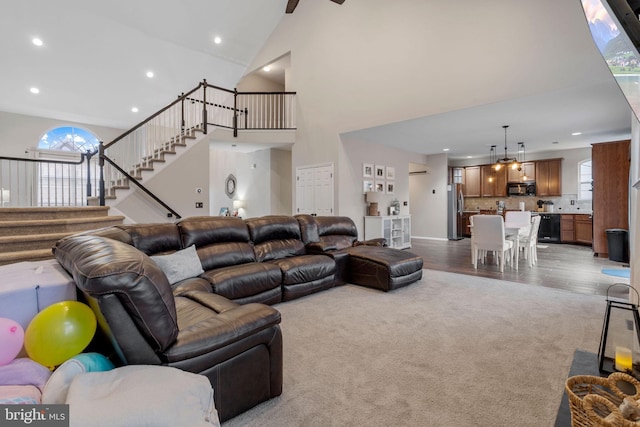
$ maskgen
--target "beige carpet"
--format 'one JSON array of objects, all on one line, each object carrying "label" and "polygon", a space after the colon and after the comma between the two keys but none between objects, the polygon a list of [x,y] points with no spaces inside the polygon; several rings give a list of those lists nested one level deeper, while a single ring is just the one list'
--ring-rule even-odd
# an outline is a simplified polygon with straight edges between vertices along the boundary
[{"label": "beige carpet", "polygon": [[224,423],[223,427],[242,426],[427,426],[536,427],[553,426],[575,349],[596,352],[606,303],[604,297],[578,294],[541,287],[429,270],[425,270],[422,281],[389,293],[348,285],[275,306],[281,312],[284,343],[284,383],[282,396],[264,403]]}]

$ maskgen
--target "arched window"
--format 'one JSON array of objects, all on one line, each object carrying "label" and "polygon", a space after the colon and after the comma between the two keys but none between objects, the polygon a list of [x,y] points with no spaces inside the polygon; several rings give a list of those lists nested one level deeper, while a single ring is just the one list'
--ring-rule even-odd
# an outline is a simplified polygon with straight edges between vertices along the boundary
[{"label": "arched window", "polygon": [[99,145],[99,140],[94,134],[84,129],[68,126],[56,128],[44,134],[40,140],[38,145],[38,149],[71,152],[81,152],[85,153],[89,151],[93,152],[97,150]]},{"label": "arched window", "polygon": [[99,146],[99,139],[92,133],[84,129],[71,126],[62,126],[49,131],[42,136],[33,155],[37,159],[51,161],[34,164],[35,174],[38,178],[33,192],[38,206],[79,206],[87,204],[87,197],[95,196],[94,189],[98,189],[98,182],[97,155],[92,157],[88,165],[84,155],[88,153],[95,153]]},{"label": "arched window", "polygon": [[592,200],[593,185],[592,172],[592,163],[591,159],[587,159],[579,162],[578,165],[578,171],[579,175],[578,180],[578,200]]}]

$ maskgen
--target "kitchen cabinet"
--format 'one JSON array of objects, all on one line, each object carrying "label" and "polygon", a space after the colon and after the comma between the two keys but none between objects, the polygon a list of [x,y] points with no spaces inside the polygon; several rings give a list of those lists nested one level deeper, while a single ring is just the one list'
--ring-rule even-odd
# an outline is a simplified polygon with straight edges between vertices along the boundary
[{"label": "kitchen cabinet", "polygon": [[592,144],[593,209],[593,250],[595,255],[604,257],[608,256],[608,246],[606,229],[629,229],[628,214],[629,194],[630,140],[614,142]]},{"label": "kitchen cabinet", "polygon": [[549,159],[549,160],[535,161],[536,194],[538,197],[553,196],[562,196],[561,182],[562,180],[561,165],[562,159]]},{"label": "kitchen cabinet", "polygon": [[503,167],[496,171],[494,170],[493,165],[483,165],[480,167],[481,185],[481,193],[482,197],[506,197],[507,169],[509,168]]},{"label": "kitchen cabinet", "polygon": [[574,222],[575,242],[585,244],[592,245],[593,239],[593,231],[592,216],[584,214],[574,215]]},{"label": "kitchen cabinet", "polygon": [[561,214],[561,243],[577,243],[591,245],[593,240],[592,237],[592,216],[588,214]]},{"label": "kitchen cabinet", "polygon": [[481,197],[481,191],[480,166],[471,166],[464,169],[463,194],[464,196],[469,197]]},{"label": "kitchen cabinet", "polygon": [[389,247],[400,249],[411,248],[411,220],[410,215],[393,215],[391,216],[365,216],[365,228],[364,232],[366,240],[378,238],[385,238]]},{"label": "kitchen cabinet", "polygon": [[575,242],[574,216],[575,215],[563,214],[561,216],[561,243],[571,243]]},{"label": "kitchen cabinet", "polygon": [[509,168],[507,172],[508,182],[522,182],[535,181],[535,162],[525,162],[521,164],[521,170]]},{"label": "kitchen cabinet", "polygon": [[457,228],[460,236],[466,237],[470,237],[471,233],[469,219],[473,215],[475,215],[479,212],[463,212],[462,214],[458,215],[458,219]]}]

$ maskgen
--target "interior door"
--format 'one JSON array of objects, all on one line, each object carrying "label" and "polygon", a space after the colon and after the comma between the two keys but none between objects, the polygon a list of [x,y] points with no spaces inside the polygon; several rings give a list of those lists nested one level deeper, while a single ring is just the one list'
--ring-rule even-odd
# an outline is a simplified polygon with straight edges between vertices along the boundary
[{"label": "interior door", "polygon": [[333,190],[334,186],[333,169],[333,163],[323,165],[300,167],[296,169],[296,214],[304,214],[328,216],[334,215],[333,202],[334,195]]}]

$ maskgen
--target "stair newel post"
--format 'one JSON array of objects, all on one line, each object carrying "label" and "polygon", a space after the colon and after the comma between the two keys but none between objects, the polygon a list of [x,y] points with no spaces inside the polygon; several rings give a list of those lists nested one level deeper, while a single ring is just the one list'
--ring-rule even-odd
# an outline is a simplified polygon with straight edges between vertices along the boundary
[{"label": "stair newel post", "polygon": [[184,135],[185,133],[185,124],[184,105],[184,92],[182,92],[180,96],[181,100],[181,110],[180,125],[181,135]]},{"label": "stair newel post", "polygon": [[237,101],[238,93],[237,88],[234,88],[234,100],[233,117],[233,121],[234,137],[238,137],[238,126],[237,119],[238,121],[237,112]]},{"label": "stair newel post", "polygon": [[84,161],[85,158],[87,162],[87,180],[86,187],[87,205],[89,204],[88,202],[88,198],[92,196],[91,172],[91,158],[99,151],[93,151],[87,150],[86,153],[82,153],[82,157]]},{"label": "stair newel post", "polygon": [[203,109],[202,113],[203,127],[203,132],[206,136],[207,132],[207,104],[206,95],[207,83],[205,78],[202,83],[203,87]]},{"label": "stair newel post", "polygon": [[248,129],[248,109],[246,106],[243,111],[244,115],[244,122],[245,120],[244,128],[245,130]]},{"label": "stair newel post", "polygon": [[105,193],[104,170],[104,143],[100,140],[98,149],[99,155],[99,196],[99,206],[105,206]]}]

